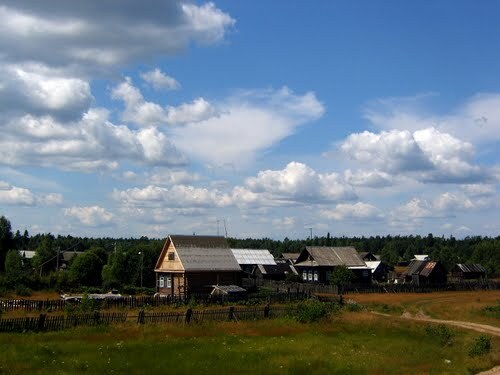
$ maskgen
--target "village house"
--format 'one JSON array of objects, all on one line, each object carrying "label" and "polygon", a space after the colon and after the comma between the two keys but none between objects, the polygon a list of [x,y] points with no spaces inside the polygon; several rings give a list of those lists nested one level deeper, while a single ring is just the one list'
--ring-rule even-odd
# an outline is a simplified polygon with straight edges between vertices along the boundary
[{"label": "village house", "polygon": [[166,240],[156,264],[155,269],[157,284],[157,291],[160,295],[183,296],[191,294],[210,294],[215,290],[224,292],[227,288],[220,287],[227,286],[241,287],[242,277],[242,271],[231,250],[225,238],[218,236],[198,236],[170,235]]},{"label": "village house", "polygon": [[294,264],[300,254],[301,253],[282,253],[281,258],[287,260],[289,263]]},{"label": "village house", "polygon": [[480,264],[456,264],[451,271],[451,276],[454,280],[459,281],[467,280],[482,279],[486,278],[486,271],[484,267]]},{"label": "village house", "polygon": [[294,265],[301,276],[304,282],[321,283],[329,283],[334,268],[338,266],[345,266],[352,271],[355,277],[354,283],[371,283],[371,270],[362,260],[354,247],[327,247],[307,246],[300,254]]},{"label": "village house", "polygon": [[371,270],[372,276],[372,280],[375,280],[379,282],[387,282],[389,278],[389,274],[393,269],[393,267],[391,267],[383,262],[379,260],[377,261],[365,261],[365,263]]},{"label": "village house", "polygon": [[231,249],[232,252],[236,260],[240,266],[242,270],[246,275],[250,275],[254,273],[255,269],[258,265],[276,265],[273,255],[266,249]]},{"label": "village house", "polygon": [[442,284],[447,282],[447,273],[443,265],[439,262],[432,261],[426,260],[412,260],[412,261],[406,270],[401,274],[400,278],[400,282],[407,283],[411,283],[417,285]]}]

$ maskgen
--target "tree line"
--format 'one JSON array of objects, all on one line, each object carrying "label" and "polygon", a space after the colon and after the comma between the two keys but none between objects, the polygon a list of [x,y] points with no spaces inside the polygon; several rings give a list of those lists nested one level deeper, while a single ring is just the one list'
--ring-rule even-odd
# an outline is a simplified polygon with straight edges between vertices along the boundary
[{"label": "tree line", "polygon": [[[9,220],[1,215],[0,220],[0,292],[8,290],[16,290],[19,294],[34,289],[72,290],[84,287],[130,289],[144,287],[155,288],[154,267],[165,239],[143,237],[137,238],[95,238],[54,235],[49,233],[30,235],[27,230],[22,233],[18,230],[13,233]],[[233,248],[267,249],[277,258],[283,253],[298,253],[306,246],[354,246],[357,250],[381,254],[382,260],[391,265],[411,260],[415,254],[427,254],[434,260],[441,261],[448,270],[456,263],[480,263],[485,267],[490,276],[500,274],[500,237],[489,237],[475,236],[458,239],[454,237],[412,236],[332,237],[329,233],[325,236],[303,239],[293,239],[276,240],[268,238],[256,239],[250,238],[244,239],[228,238],[229,245]],[[60,254],[66,251],[79,251],[81,255],[74,257],[62,268]],[[24,258],[19,250],[35,251],[35,256],[31,259]]]}]

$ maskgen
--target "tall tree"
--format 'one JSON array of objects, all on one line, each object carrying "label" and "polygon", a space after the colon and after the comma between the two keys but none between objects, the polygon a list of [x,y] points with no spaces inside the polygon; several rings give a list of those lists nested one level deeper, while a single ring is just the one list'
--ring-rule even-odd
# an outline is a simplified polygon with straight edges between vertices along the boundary
[{"label": "tall tree", "polygon": [[9,250],[6,255],[5,264],[6,273],[5,274],[6,280],[8,287],[13,288],[22,285],[25,280],[26,273],[25,268],[23,262],[23,257],[19,254],[18,250]]},{"label": "tall tree", "polygon": [[11,224],[9,220],[5,216],[1,216],[0,219],[0,272],[3,272],[5,269],[5,260],[8,250],[12,249],[13,243],[13,235],[11,229]]}]

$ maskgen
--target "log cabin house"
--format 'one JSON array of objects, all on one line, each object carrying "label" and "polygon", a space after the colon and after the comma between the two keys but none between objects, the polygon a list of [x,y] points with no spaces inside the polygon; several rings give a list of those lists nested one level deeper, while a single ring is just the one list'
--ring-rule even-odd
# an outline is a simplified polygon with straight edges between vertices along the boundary
[{"label": "log cabin house", "polygon": [[155,269],[157,285],[157,291],[160,295],[185,296],[191,294],[209,294],[213,291],[215,286],[232,285],[241,286],[242,272],[225,238],[217,236],[198,236],[170,235],[166,240],[156,264]]},{"label": "log cabin house", "polygon": [[331,247],[307,246],[300,254],[294,265],[301,276],[304,282],[321,283],[329,283],[333,270],[339,266],[345,266],[352,271],[355,277],[352,283],[371,284],[371,270],[363,261],[354,247]]}]

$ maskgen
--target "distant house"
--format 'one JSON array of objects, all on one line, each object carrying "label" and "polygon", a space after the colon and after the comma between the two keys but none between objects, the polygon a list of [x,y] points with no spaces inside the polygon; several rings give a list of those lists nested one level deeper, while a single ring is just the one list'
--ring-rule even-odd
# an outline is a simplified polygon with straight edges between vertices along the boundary
[{"label": "distant house", "polygon": [[282,253],[281,258],[286,260],[293,264],[296,260],[300,254],[301,253]]},{"label": "distant house", "polygon": [[430,259],[429,255],[425,254],[418,254],[413,256],[415,257],[411,260],[425,261],[429,261]]},{"label": "distant house", "polygon": [[333,268],[344,265],[352,271],[356,278],[353,282],[364,283],[371,283],[371,270],[362,260],[354,247],[321,247],[307,246],[300,254],[295,263],[294,266],[302,277],[303,282],[329,283]]},{"label": "distant house", "polygon": [[380,282],[387,282],[389,278],[389,274],[394,268],[388,265],[383,262],[378,260],[379,261],[365,261],[365,263],[371,270],[372,275],[372,279],[377,281]]},{"label": "distant house", "polygon": [[[170,235],[166,240],[156,264],[155,269],[157,284],[157,292],[162,295],[185,296],[191,293],[210,294],[216,286],[241,286],[242,274],[241,269],[224,237],[214,236],[194,236]],[[218,288],[218,292],[224,293],[224,288]]]},{"label": "distant house", "polygon": [[59,267],[65,269],[63,268],[67,268],[69,264],[73,259],[74,258],[84,253],[85,252],[77,251],[64,251],[60,253],[59,262]]},{"label": "distant house", "polygon": [[288,261],[285,259],[276,259],[274,265],[258,265],[255,270],[254,274],[257,279],[268,280],[273,280],[282,281],[293,275],[298,276],[298,273],[294,266]]},{"label": "distant house", "polygon": [[369,252],[360,252],[359,255],[362,260],[366,262],[367,261],[376,261],[380,260],[380,259],[376,257],[373,253]]},{"label": "distant house", "polygon": [[23,250],[18,250],[19,255],[22,257],[22,263],[23,265],[27,265],[31,264],[32,258],[35,256],[36,252],[37,251]]},{"label": "distant house", "polygon": [[464,280],[481,279],[486,278],[486,270],[482,265],[478,264],[456,264],[451,271],[451,275],[455,280],[459,281]]},{"label": "distant house", "polygon": [[402,274],[400,277],[400,282],[408,283],[412,283],[416,285],[438,284],[445,283],[447,279],[447,273],[445,269],[441,263],[432,261],[424,260],[413,260],[408,267]]},{"label": "distant house", "polygon": [[231,249],[232,252],[236,260],[245,274],[249,275],[253,273],[258,265],[276,265],[273,255],[266,249]]}]

